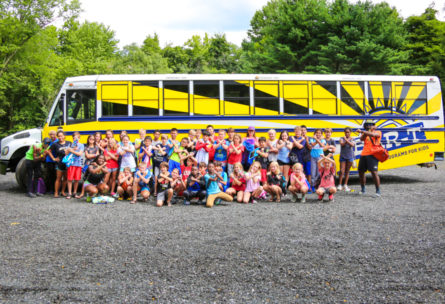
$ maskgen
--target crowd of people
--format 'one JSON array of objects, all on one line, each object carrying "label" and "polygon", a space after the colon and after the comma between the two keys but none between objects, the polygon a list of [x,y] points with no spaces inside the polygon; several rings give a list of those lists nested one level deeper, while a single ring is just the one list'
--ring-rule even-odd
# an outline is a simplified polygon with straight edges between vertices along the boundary
[{"label": "crowd of people", "polygon": [[[85,197],[88,202],[102,201],[105,196],[136,203],[140,199],[147,201],[151,195],[156,197],[156,206],[170,205],[181,199],[186,206],[193,202],[211,207],[222,200],[243,203],[255,203],[259,200],[280,202],[284,195],[291,195],[293,201],[305,202],[307,193],[317,193],[318,200],[333,201],[336,191],[352,191],[348,186],[349,172],[355,161],[355,140],[350,127],[344,128],[344,136],[337,141],[332,138],[332,129],[315,129],[314,135],[309,137],[306,126],[296,126],[292,135],[283,130],[279,135],[274,129],[267,131],[268,137],[257,137],[253,126],[249,127],[245,136],[236,133],[233,128],[216,130],[210,125],[204,130],[191,130],[179,141],[177,128],[173,128],[168,135],[155,130],[151,137],[144,129],[139,130],[139,137],[132,143],[126,131],[120,133],[117,140],[112,130],[107,130],[104,135],[99,132],[89,135],[85,144],[80,142],[80,132],[73,132],[72,142],[67,141],[63,130],[53,131],[41,143],[31,146],[26,154],[27,192],[28,197],[42,196],[44,192],[68,199]],[[380,141],[381,132],[375,130],[375,124],[365,131],[359,129],[364,146],[359,166],[361,193],[365,192],[365,171],[372,171],[377,193],[380,194],[378,175],[378,161],[368,153],[375,141]],[[337,152],[339,146],[340,168],[336,187],[336,166],[333,156]],[[41,178],[42,162],[46,169],[45,179]]]}]

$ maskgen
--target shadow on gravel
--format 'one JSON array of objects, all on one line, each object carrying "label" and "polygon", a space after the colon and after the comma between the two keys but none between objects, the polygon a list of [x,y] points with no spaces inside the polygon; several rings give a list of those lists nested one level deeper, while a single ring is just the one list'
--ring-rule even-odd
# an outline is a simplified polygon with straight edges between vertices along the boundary
[{"label": "shadow on gravel", "polygon": [[[382,184],[410,184],[421,183],[426,182],[422,179],[420,179],[414,178],[395,175],[379,175],[381,183]],[[350,185],[359,185],[359,177],[357,176],[351,176],[348,183]],[[366,177],[368,185],[370,182],[372,185],[372,176],[368,173]]]}]

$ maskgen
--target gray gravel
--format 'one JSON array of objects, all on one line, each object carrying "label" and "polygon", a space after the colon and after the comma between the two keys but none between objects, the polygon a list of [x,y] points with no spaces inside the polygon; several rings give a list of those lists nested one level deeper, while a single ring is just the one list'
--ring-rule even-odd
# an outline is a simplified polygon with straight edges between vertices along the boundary
[{"label": "gray gravel", "polygon": [[[94,205],[76,200],[56,199],[49,197],[31,199],[24,196],[16,186],[13,175],[0,176],[0,302],[65,303],[79,302],[116,303],[156,302],[165,303],[317,303],[389,303],[400,302],[445,303],[445,219],[444,191],[445,164],[440,164],[438,170],[412,167],[382,172],[382,198],[345,193],[337,195],[334,203],[318,203],[312,195],[305,205],[287,202],[246,205],[227,203],[209,209],[199,206],[182,206],[157,208],[151,203],[130,204],[121,201],[106,205]],[[353,178],[352,187],[358,190],[357,179]],[[366,188],[372,193],[374,186]]]}]

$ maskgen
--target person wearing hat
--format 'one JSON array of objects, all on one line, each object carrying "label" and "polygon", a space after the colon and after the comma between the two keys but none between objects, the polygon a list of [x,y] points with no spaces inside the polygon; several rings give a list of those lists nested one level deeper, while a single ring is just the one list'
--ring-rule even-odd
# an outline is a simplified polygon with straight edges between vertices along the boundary
[{"label": "person wearing hat", "polygon": [[243,152],[243,156],[242,161],[244,168],[246,171],[250,168],[251,162],[249,162],[249,157],[250,155],[259,145],[258,139],[255,134],[255,127],[253,126],[249,126],[247,130],[247,134],[246,136],[243,140],[243,146],[245,147],[245,151]]},{"label": "person wearing hat", "polygon": [[365,130],[358,129],[357,132],[361,134],[360,140],[364,142],[364,146],[360,157],[358,169],[361,188],[360,194],[365,194],[366,176],[366,171],[370,171],[372,175],[376,190],[376,195],[380,197],[380,179],[378,173],[378,162],[377,158],[373,154],[372,149],[374,145],[380,145],[382,135],[381,131],[377,131],[375,123],[371,121],[367,121],[364,125]]},{"label": "person wearing hat", "polygon": [[25,165],[27,173],[27,196],[33,198],[44,194],[37,191],[37,184],[38,180],[41,176],[41,167],[42,161],[44,161],[47,155],[46,148],[50,145],[51,141],[49,138],[45,138],[42,143],[37,143],[31,146],[26,153],[25,158]]}]

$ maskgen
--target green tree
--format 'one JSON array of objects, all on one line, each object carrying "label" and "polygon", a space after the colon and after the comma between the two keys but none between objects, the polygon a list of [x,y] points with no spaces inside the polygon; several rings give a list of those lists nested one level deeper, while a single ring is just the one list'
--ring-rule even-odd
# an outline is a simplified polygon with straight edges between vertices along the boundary
[{"label": "green tree", "polygon": [[313,0],[273,0],[261,10],[256,12],[251,22],[251,28],[248,32],[248,38],[243,44],[244,53],[243,60],[243,67],[250,72],[261,72],[274,73],[278,72],[323,73],[382,74],[391,73],[396,74],[401,73],[406,66],[407,52],[403,50],[406,34],[402,20],[395,9],[389,7],[387,3],[373,4],[369,1],[353,4],[346,0],[336,0],[332,2]]},{"label": "green tree", "polygon": [[423,14],[419,16],[412,16],[407,19],[405,25],[408,32],[408,42],[406,45],[406,49],[410,52],[410,56],[409,60],[410,64],[410,71],[412,74],[423,75],[436,75],[441,77],[443,88],[445,83],[445,22],[439,21],[436,17],[437,11],[431,8],[427,8]]}]

